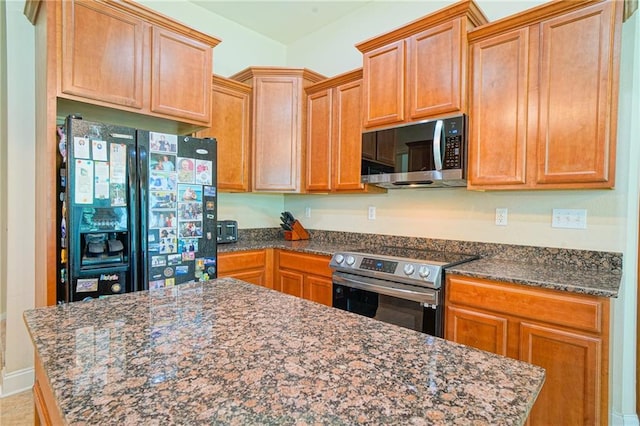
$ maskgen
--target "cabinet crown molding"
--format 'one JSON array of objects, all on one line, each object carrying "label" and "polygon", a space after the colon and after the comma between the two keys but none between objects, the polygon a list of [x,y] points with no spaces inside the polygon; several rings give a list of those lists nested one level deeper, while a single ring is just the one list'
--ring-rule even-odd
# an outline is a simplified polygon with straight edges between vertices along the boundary
[{"label": "cabinet crown molding", "polygon": [[438,10],[430,14],[406,24],[401,27],[357,44],[355,46],[360,52],[365,53],[393,42],[401,40],[441,23],[460,17],[466,17],[474,27],[486,24],[489,21],[477,4],[472,0],[463,0],[452,5]]},{"label": "cabinet crown molding", "polygon": [[255,77],[266,75],[271,76],[275,74],[279,76],[298,76],[315,83],[316,82],[326,79],[328,77],[306,68],[274,67],[271,66],[267,67],[259,67],[249,67],[229,77],[230,79],[244,82]]},{"label": "cabinet crown molding", "polygon": [[542,21],[571,11],[576,9],[580,9],[592,4],[602,3],[604,0],[573,0],[569,1],[563,0],[549,2],[513,15],[500,19],[475,28],[467,33],[469,42],[481,39],[488,36],[494,36],[502,32],[510,31],[512,29],[535,24]]},{"label": "cabinet crown molding", "polygon": [[222,86],[233,88],[247,93],[251,93],[252,88],[248,85],[239,81],[230,79],[219,75],[213,74],[212,77],[212,84]]},{"label": "cabinet crown molding", "polygon": [[330,88],[346,83],[359,80],[363,78],[363,68],[359,68],[354,70],[343,73],[318,82],[306,87],[305,89],[309,95],[309,93],[313,93]]}]

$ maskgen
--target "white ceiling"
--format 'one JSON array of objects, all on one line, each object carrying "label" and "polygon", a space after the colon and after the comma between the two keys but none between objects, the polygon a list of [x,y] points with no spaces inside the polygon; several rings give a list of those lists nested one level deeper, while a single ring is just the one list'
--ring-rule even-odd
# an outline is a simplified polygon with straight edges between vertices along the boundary
[{"label": "white ceiling", "polygon": [[234,1],[214,0],[190,0],[194,3],[218,15],[228,19],[284,44],[288,44],[348,14],[370,2],[371,0],[320,1],[306,0],[272,1],[268,0],[254,1],[238,0]]}]

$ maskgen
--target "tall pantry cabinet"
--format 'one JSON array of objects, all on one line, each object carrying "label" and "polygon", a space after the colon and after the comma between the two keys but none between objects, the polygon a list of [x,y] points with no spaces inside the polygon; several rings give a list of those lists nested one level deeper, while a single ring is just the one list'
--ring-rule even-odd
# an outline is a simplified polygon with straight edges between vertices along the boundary
[{"label": "tall pantry cabinet", "polygon": [[210,125],[212,50],[220,40],[190,28],[132,1],[103,0],[99,1],[29,1],[25,3],[25,15],[35,25],[36,59],[36,211],[35,233],[40,237],[36,246],[36,306],[56,304],[57,258],[60,248],[57,239],[56,203],[60,178],[57,173],[58,143],[55,130],[57,123],[69,114],[79,114],[85,119],[173,133],[188,133]]}]

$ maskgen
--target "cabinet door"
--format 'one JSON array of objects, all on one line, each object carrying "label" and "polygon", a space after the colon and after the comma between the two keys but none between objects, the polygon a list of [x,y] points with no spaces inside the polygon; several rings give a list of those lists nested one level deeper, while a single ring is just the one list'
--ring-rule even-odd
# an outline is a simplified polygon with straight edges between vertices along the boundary
[{"label": "cabinet door", "polygon": [[152,39],[151,82],[151,111],[170,116],[199,121],[209,125],[211,116],[211,97],[212,51],[211,47],[205,44],[168,30],[154,27]]},{"label": "cabinet door", "polygon": [[471,78],[469,150],[469,187],[496,186],[513,187],[522,186],[526,183],[527,130],[529,71],[529,29],[525,28],[474,43],[471,47]]},{"label": "cabinet door", "polygon": [[529,418],[529,425],[547,425],[554,424],[577,425],[593,425],[606,423],[607,413],[601,411],[602,387],[602,368],[606,368],[606,361],[601,360],[602,348],[602,339],[545,326],[522,322],[520,330],[520,346],[521,360],[543,367],[546,371],[545,383],[536,401]]},{"label": "cabinet door", "polygon": [[463,105],[463,87],[465,64],[463,57],[463,51],[466,57],[466,32],[463,34],[463,18],[459,18],[428,29],[411,37],[408,43],[407,66],[407,101],[409,121],[445,113],[462,111]]},{"label": "cabinet door", "polygon": [[615,113],[617,84],[611,84],[614,78],[613,56],[620,54],[612,50],[614,34],[613,14],[614,2],[605,2],[541,23],[541,48],[539,125],[540,129],[537,142],[537,184],[567,183],[599,183],[598,187],[613,187],[615,156],[614,145],[615,131],[612,127],[611,112]]},{"label": "cabinet door", "polygon": [[62,31],[61,90],[62,94],[73,95],[117,105],[141,109],[143,105],[143,79],[144,35],[145,23],[141,20],[96,2],[86,2],[64,1],[62,5]]},{"label": "cabinet door", "polygon": [[334,191],[363,189],[364,185],[360,182],[361,174],[362,140],[362,81],[348,83],[338,86],[335,91],[334,108],[333,157],[333,180],[332,185]]},{"label": "cabinet door", "polygon": [[211,94],[212,111],[211,116],[211,127],[196,134],[197,137],[216,137],[218,158],[217,167],[217,186],[219,191],[240,192],[245,192],[249,191],[250,149],[250,107],[250,87],[237,82],[215,77],[212,85]]},{"label": "cabinet door", "polygon": [[332,280],[328,278],[311,275],[306,276],[304,288],[304,298],[328,306],[332,306]]},{"label": "cabinet door", "polygon": [[364,100],[365,116],[365,127],[370,127],[400,122],[404,121],[405,68],[405,42],[402,40],[371,51],[364,54],[363,59]]},{"label": "cabinet door", "polygon": [[308,108],[307,135],[307,155],[306,162],[307,170],[306,189],[309,191],[322,191],[327,192],[331,190],[331,168],[332,146],[331,142],[332,136],[332,89],[328,89],[309,95],[307,102]]},{"label": "cabinet door", "polygon": [[288,294],[302,298],[304,293],[303,289],[304,285],[304,274],[300,272],[279,269],[278,274],[278,280],[276,289],[284,293]]},{"label": "cabinet door", "polygon": [[254,191],[300,192],[301,146],[300,110],[301,82],[299,77],[279,76],[273,77],[256,77],[254,84],[254,142],[253,163],[254,167],[253,186]]},{"label": "cabinet door", "polygon": [[508,321],[506,317],[500,316],[493,313],[484,312],[473,309],[450,306],[446,306],[446,322],[445,338],[456,342],[501,355],[507,356],[507,343]]}]

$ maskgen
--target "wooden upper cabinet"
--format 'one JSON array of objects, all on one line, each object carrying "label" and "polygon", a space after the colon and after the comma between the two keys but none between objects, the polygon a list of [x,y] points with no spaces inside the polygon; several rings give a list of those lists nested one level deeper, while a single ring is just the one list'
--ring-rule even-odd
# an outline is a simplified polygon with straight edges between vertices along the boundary
[{"label": "wooden upper cabinet", "polygon": [[[70,0],[55,3],[60,8],[57,35],[60,39],[58,45],[58,97],[66,101],[83,102],[82,111],[95,120],[108,119],[127,124],[133,122],[124,114],[118,116],[112,111],[99,109],[105,107],[116,110],[142,114],[141,118],[152,117],[188,124],[173,126],[176,131],[187,127],[208,126],[211,115],[210,82],[212,67],[212,50],[220,41],[176,22],[135,2]],[[165,130],[171,130],[171,126],[164,126]],[[79,109],[71,107],[74,112]]]},{"label": "wooden upper cabinet", "polygon": [[212,48],[206,44],[168,30],[156,27],[152,29],[151,94],[151,111],[172,116],[203,122],[209,122],[211,117],[211,103],[210,80],[212,72]]},{"label": "wooden upper cabinet", "polygon": [[409,38],[408,43],[407,74],[407,110],[409,121],[451,112],[466,111],[466,94],[464,80],[465,76],[467,43],[466,38],[466,18],[457,18],[424,31]]},{"label": "wooden upper cabinet", "polygon": [[[619,51],[619,35],[622,17],[614,21],[616,1],[596,5],[545,21],[541,25],[539,109],[539,129],[537,143],[538,157],[537,184],[568,183],[601,183],[605,187],[614,187],[615,145]],[[622,12],[621,3],[617,11]]]},{"label": "wooden upper cabinet", "polygon": [[363,69],[365,89],[364,95],[365,115],[364,127],[370,127],[396,123],[404,121],[405,71],[405,41],[401,40],[365,53],[363,57]]},{"label": "wooden upper cabinet", "polygon": [[218,147],[217,178],[217,184],[218,190],[226,192],[246,192],[250,190],[250,168],[251,164],[250,137],[251,115],[251,87],[242,83],[215,75],[212,77],[211,92],[211,127],[203,131],[196,133],[196,137],[209,137],[216,138]]},{"label": "wooden upper cabinet", "polygon": [[[306,188],[308,192],[379,192],[384,190],[361,183],[361,162],[363,145],[362,132],[362,69],[357,69],[325,80],[310,86],[306,90],[308,95],[307,144],[306,167],[307,175]],[[372,153],[375,157],[375,140],[373,140]]]},{"label": "wooden upper cabinet", "polygon": [[144,40],[146,25],[143,20],[97,2],[64,1],[62,5],[62,30],[61,90],[63,94],[73,95],[112,104],[140,109],[143,107],[143,63],[145,45]]},{"label": "wooden upper cabinet", "polygon": [[306,181],[306,191],[311,192],[317,191],[324,192],[329,192],[331,188],[332,142],[332,100],[333,90],[328,88],[316,93],[308,94],[307,142],[306,169],[307,176]]},{"label": "wooden upper cabinet", "polygon": [[528,57],[529,49],[529,28],[524,28],[472,44],[471,50],[472,70],[471,74],[470,119],[473,124],[469,132],[469,186],[495,184],[521,186],[526,183],[527,125],[528,99],[527,93],[530,77]]},{"label": "wooden upper cabinet", "polygon": [[470,100],[469,189],[500,189],[613,188],[615,178],[615,143],[617,120],[618,75],[622,6],[621,2],[608,1],[597,3],[553,2],[477,29],[469,33],[471,57]]},{"label": "wooden upper cabinet", "polygon": [[252,135],[253,145],[253,180],[252,185],[253,191],[293,193],[303,192],[305,187],[305,175],[301,167],[305,164],[306,120],[307,97],[304,88],[312,83],[325,79],[325,77],[306,69],[263,67],[251,67],[231,77],[253,87],[253,105],[252,109],[253,121]]},{"label": "wooden upper cabinet", "polygon": [[364,126],[368,128],[398,123],[414,121],[447,113],[466,112],[466,97],[467,31],[488,21],[474,1],[464,0],[412,22],[400,28],[356,45],[363,54],[364,86]]},{"label": "wooden upper cabinet", "polygon": [[372,189],[361,183],[362,131],[361,113],[362,109],[362,79],[354,81],[345,82],[335,87],[334,106],[333,146],[332,189],[337,192],[342,191],[361,191]]}]

